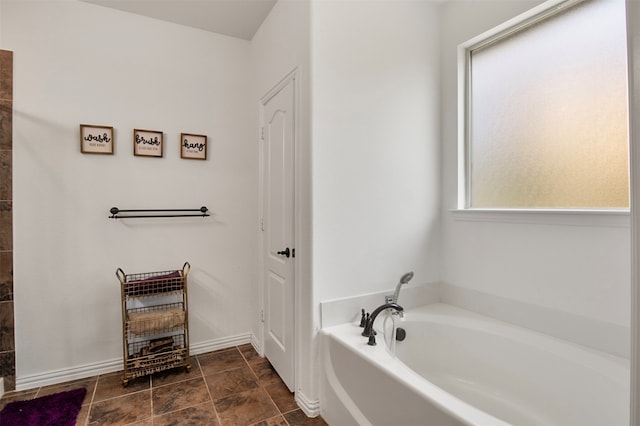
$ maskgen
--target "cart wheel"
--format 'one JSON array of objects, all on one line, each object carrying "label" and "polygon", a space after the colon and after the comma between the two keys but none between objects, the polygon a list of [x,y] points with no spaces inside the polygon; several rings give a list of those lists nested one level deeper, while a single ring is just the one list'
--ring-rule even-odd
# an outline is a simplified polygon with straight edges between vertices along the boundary
[{"label": "cart wheel", "polygon": [[126,379],[122,379],[122,381],[123,387],[127,387],[128,385],[128,380]]},{"label": "cart wheel", "polygon": [[186,373],[187,371],[188,373],[191,369],[191,365],[189,365],[185,366]]}]

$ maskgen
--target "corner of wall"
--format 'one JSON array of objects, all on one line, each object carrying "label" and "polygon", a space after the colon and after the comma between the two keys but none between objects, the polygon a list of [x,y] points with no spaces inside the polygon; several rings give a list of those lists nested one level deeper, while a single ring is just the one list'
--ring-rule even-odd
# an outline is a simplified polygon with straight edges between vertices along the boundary
[{"label": "corner of wall", "polygon": [[631,320],[631,380],[630,399],[631,403],[630,426],[640,426],[640,355],[640,269],[639,265],[640,253],[640,195],[640,171],[638,167],[640,163],[640,121],[638,113],[640,112],[640,29],[636,24],[640,16],[640,3],[633,0],[626,0],[626,7],[627,17],[629,86],[630,130],[631,190],[631,237],[632,249]]}]

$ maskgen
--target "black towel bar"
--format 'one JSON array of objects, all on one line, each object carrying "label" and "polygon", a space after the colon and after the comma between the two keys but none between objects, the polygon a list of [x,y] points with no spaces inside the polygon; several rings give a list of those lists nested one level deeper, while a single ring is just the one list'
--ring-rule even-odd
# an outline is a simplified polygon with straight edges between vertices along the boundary
[{"label": "black towel bar", "polygon": [[206,206],[203,206],[198,209],[130,209],[126,210],[113,207],[110,210],[111,216],[108,217],[112,219],[137,218],[156,218],[179,217],[206,217],[210,215]]}]

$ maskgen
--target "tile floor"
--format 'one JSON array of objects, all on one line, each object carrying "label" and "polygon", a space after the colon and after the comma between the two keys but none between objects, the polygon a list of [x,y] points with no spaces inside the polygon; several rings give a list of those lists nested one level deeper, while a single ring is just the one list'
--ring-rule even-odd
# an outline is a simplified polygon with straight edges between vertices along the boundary
[{"label": "tile floor", "polygon": [[118,425],[157,426],[161,425],[228,426],[257,425],[261,426],[328,425],[320,418],[307,418],[294,402],[294,398],[267,360],[259,356],[250,344],[191,357],[192,367],[188,373],[183,369],[177,369],[130,381],[127,387],[123,387],[121,381],[122,373],[111,373],[85,379],[23,391],[6,393],[0,401],[0,410],[8,402],[33,398],[85,386],[87,393],[76,425]]}]

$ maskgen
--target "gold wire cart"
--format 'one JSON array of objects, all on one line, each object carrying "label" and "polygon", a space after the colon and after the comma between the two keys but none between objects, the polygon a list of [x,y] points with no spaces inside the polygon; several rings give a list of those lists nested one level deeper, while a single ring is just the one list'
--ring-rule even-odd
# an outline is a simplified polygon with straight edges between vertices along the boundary
[{"label": "gold wire cart", "polygon": [[127,386],[129,380],[173,368],[184,367],[188,372],[191,367],[189,353],[187,287],[187,276],[190,270],[190,264],[186,261],[181,270],[175,270],[129,274],[125,274],[121,267],[115,271],[121,286],[123,345],[123,385]]}]

